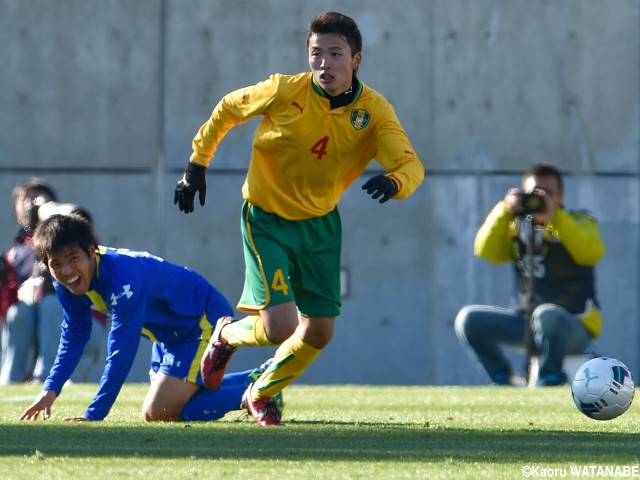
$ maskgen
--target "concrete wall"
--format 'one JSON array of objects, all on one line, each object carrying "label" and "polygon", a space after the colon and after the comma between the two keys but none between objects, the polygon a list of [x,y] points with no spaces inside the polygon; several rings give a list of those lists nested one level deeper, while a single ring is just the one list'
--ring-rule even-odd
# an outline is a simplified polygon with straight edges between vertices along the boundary
[{"label": "concrete wall", "polygon": [[[472,240],[485,215],[533,162],[551,161],[567,172],[566,205],[590,209],[599,220],[608,251],[596,272],[607,326],[595,346],[601,353],[620,358],[639,375],[638,274],[640,185],[638,100],[640,39],[638,0],[565,0],[561,1],[493,0],[300,1],[296,0],[139,0],[0,0],[0,200],[0,249],[9,247],[14,223],[9,197],[12,186],[34,174],[48,179],[64,200],[79,203],[91,210],[104,244],[147,250],[201,271],[235,303],[244,282],[239,227],[240,195],[254,123],[230,131],[208,173],[208,204],[187,217],[172,204],[173,187],[189,156],[192,137],[223,94],[276,73],[307,71],[305,43],[307,22],[321,10],[339,10],[356,18],[364,37],[364,58],[359,77],[391,100],[429,174],[422,187],[408,200],[379,205],[362,193],[357,182],[340,204],[344,225],[344,267],[348,274],[348,290],[334,340],[300,381],[322,383],[474,384],[486,382],[453,334],[452,321],[458,309],[468,303],[508,304],[510,267],[490,265],[472,256]],[[245,349],[234,358],[232,368],[249,368],[261,362],[271,349]],[[130,380],[146,379],[148,344],[145,340]],[[369,174],[381,170],[374,161]]]}]

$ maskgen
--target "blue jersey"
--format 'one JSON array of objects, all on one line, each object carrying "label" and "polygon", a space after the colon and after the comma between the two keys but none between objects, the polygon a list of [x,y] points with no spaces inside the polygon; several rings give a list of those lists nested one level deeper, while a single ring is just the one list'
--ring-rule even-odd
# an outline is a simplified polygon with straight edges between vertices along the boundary
[{"label": "blue jersey", "polygon": [[58,355],[50,375],[45,382],[44,389],[54,391],[58,396],[78,363],[84,347],[90,336],[92,326],[91,307],[110,314],[112,323],[108,340],[106,364],[97,393],[84,415],[91,420],[102,420],[109,412],[130,370],[137,352],[141,334],[153,341],[168,345],[201,337],[203,331],[212,329],[212,323],[222,316],[233,315],[233,310],[226,298],[203,277],[190,269],[169,262],[145,252],[99,247],[96,252],[96,272],[88,292],[80,296],[72,294],[66,287],[54,282],[55,289],[64,311],[64,318]]}]

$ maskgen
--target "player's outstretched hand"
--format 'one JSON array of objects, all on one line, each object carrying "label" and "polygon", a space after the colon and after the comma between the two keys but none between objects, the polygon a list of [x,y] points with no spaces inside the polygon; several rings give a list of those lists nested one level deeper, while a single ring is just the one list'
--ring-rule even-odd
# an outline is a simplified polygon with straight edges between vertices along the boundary
[{"label": "player's outstretched hand", "polygon": [[396,182],[391,178],[385,175],[380,174],[369,179],[362,187],[368,194],[372,194],[372,198],[376,199],[380,198],[379,203],[384,203],[397,194],[398,190]]},{"label": "player's outstretched hand", "polygon": [[20,417],[20,420],[36,420],[41,412],[43,413],[42,420],[47,420],[51,415],[51,407],[57,397],[54,391],[43,391],[36,399],[31,406],[24,411]]},{"label": "player's outstretched hand", "polygon": [[195,193],[198,192],[200,205],[204,207],[207,187],[205,171],[206,167],[190,162],[179,181],[177,182],[174,195],[174,204],[178,204],[180,210],[188,214],[194,211],[194,201]]}]

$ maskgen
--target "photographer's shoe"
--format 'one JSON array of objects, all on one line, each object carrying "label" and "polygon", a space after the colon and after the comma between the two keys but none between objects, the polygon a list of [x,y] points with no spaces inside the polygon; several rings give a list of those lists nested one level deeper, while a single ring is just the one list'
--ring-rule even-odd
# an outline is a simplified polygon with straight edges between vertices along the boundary
[{"label": "photographer's shoe", "polygon": [[545,374],[542,378],[538,383],[539,386],[559,386],[566,385],[568,382],[566,374],[562,373],[560,374]]},{"label": "photographer's shoe", "polygon": [[492,384],[496,386],[503,386],[524,387],[526,383],[525,379],[521,377],[513,375],[510,375],[502,373],[497,373],[492,378]]}]

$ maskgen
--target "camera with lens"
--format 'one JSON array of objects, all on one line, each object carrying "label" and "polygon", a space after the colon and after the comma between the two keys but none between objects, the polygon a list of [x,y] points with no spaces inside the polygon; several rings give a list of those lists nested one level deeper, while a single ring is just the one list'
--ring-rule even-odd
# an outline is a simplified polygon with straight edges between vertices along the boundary
[{"label": "camera with lens", "polygon": [[37,195],[28,205],[25,210],[25,214],[28,221],[27,231],[32,233],[40,222],[56,214],[64,215],[77,214],[82,216],[90,221],[91,217],[87,211],[75,204],[69,203],[59,203],[51,200],[45,195]]},{"label": "camera with lens", "polygon": [[545,202],[544,197],[533,192],[529,191],[530,192],[521,192],[519,196],[520,204],[522,206],[522,210],[519,215],[525,216],[544,212],[545,208]]}]

